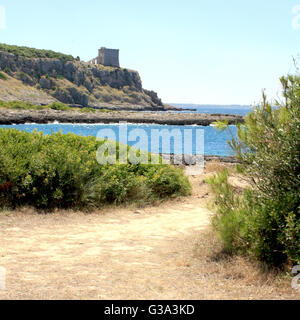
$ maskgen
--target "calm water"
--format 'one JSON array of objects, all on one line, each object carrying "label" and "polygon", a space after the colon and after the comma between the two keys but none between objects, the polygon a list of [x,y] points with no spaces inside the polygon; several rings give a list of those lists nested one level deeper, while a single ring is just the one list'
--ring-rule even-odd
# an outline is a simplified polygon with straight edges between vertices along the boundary
[{"label": "calm water", "polygon": [[[171,147],[170,152],[178,153],[190,153],[191,148],[193,154],[199,153],[199,140],[197,144],[196,136],[198,131],[203,129],[204,137],[204,154],[209,155],[227,156],[233,154],[226,142],[231,139],[229,131],[221,132],[217,131],[213,126],[176,126],[149,124],[127,124],[127,135],[122,127],[117,124],[66,124],[27,124],[23,125],[16,125],[0,126],[0,128],[13,128],[30,132],[36,129],[47,134],[60,131],[65,134],[69,132],[84,136],[97,136],[106,137],[106,132],[102,131],[112,130],[114,136],[114,140],[120,141],[124,143],[124,138],[127,136],[127,144],[134,145],[140,141],[139,149],[151,151],[151,141],[153,141],[153,135],[150,134],[156,131],[166,129],[170,134],[172,130],[177,130],[178,135],[181,135],[182,145],[187,145],[184,140],[184,130],[191,131],[191,138],[185,141],[193,141],[188,144],[190,148],[189,151],[182,149],[178,152],[174,148],[174,139],[171,139]],[[245,115],[251,111],[251,106],[223,105],[211,105],[171,104],[184,108],[191,108],[196,109],[198,113],[207,113],[211,114],[216,113],[228,114]],[[135,130],[143,131],[148,139],[131,139],[130,136],[139,133]],[[167,152],[162,149],[162,143],[160,142],[155,151],[152,147],[152,152]],[[236,131],[236,126],[230,126],[232,132],[235,137]]]},{"label": "calm water", "polygon": [[[226,141],[231,138],[229,132],[218,132],[211,126],[174,126],[149,124],[127,124],[127,130],[128,144],[132,146],[139,140],[131,138],[129,138],[142,129],[148,138],[140,147],[141,149],[150,151],[151,141],[151,136],[157,130],[167,129],[170,132],[175,129],[180,130],[181,135],[183,144],[184,145],[184,130],[190,134],[192,138],[188,140],[192,146],[192,150],[193,154],[200,153],[202,152],[197,152],[197,143],[196,134],[203,130],[204,136],[204,154],[209,155],[217,155],[221,156],[232,155],[231,151]],[[96,136],[100,129],[100,135],[98,136],[105,137],[108,129],[113,130],[116,140],[120,142],[120,131],[123,139],[124,139],[124,127],[119,130],[120,126],[117,124],[95,124],[91,125],[87,124],[25,124],[23,125],[2,125],[0,128],[13,128],[30,132],[36,129],[42,131],[46,134],[50,134],[53,132],[57,132],[60,130],[65,134],[69,132],[84,136]],[[173,150],[174,139],[171,139],[171,152],[178,153],[192,153],[182,150],[179,152]],[[230,126],[233,133],[236,133],[236,126]],[[161,143],[159,143],[159,150],[151,150],[155,152],[162,151]],[[199,139],[198,141],[198,148],[199,146]],[[139,131],[133,131],[139,129]]]},{"label": "calm water", "polygon": [[[204,113],[213,114],[217,113],[226,114],[243,115],[243,116],[250,112],[253,109],[249,106],[243,105],[206,105],[188,104],[184,104],[170,103],[170,105],[172,105],[185,109],[196,109],[196,111],[194,112],[200,113]],[[188,112],[192,112],[190,111],[185,111]]]}]

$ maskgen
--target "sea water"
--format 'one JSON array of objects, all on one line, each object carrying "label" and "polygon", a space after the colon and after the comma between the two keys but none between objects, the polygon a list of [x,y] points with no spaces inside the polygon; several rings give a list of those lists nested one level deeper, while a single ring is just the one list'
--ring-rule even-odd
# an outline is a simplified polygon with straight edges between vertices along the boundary
[{"label": "sea water", "polygon": [[[219,132],[214,126],[179,126],[169,125],[147,124],[127,124],[127,137],[122,136],[125,130],[120,130],[122,125],[116,124],[66,124],[54,123],[52,124],[31,124],[9,125],[0,125],[0,128],[13,128],[30,132],[35,130],[42,131],[46,134],[60,131],[64,134],[73,133],[84,136],[101,136],[106,137],[100,133],[108,130],[113,130],[117,141],[123,141],[127,138],[127,144],[131,146],[137,144],[137,140],[131,141],[128,139],[131,132],[136,129],[143,130],[149,139],[143,143],[140,141],[140,149],[147,151],[151,151],[151,133],[155,130],[166,130],[170,133],[180,130],[183,146],[184,144],[184,130],[192,130],[192,153],[195,154],[200,149],[195,138],[197,130],[203,130],[204,140],[204,155],[229,156],[234,154],[227,143],[232,137],[236,137],[236,129],[235,125],[229,126],[230,130]],[[189,108],[196,109],[195,113],[222,114],[246,115],[253,109],[249,106],[231,105],[206,105],[184,104],[172,104],[184,109]],[[179,152],[174,149],[174,140],[176,139],[171,138],[170,145],[170,153],[186,153],[183,149]],[[162,140],[157,148],[156,152],[164,152],[162,145]],[[178,112],[192,112],[183,110]]]},{"label": "sea water", "polygon": [[[231,135],[229,131],[219,132],[212,126],[180,126],[168,125],[146,124],[126,124],[127,140],[127,144],[131,146],[139,142],[141,150],[151,151],[151,140],[153,136],[153,132],[159,132],[163,133],[162,136],[166,136],[163,132],[170,133],[170,153],[186,153],[183,149],[180,151],[174,149],[175,137],[172,137],[172,132],[175,133],[181,134],[182,144],[184,146],[184,138],[185,132],[190,131],[192,135],[192,153],[195,155],[200,148],[195,144],[199,143],[195,137],[198,132],[202,130],[204,137],[204,154],[209,155],[228,156],[233,154],[226,140],[231,140]],[[112,130],[114,133],[117,141],[124,141],[125,136],[120,136],[120,134],[124,134],[124,127],[121,131],[120,128],[125,124],[64,124],[54,123],[52,124],[29,124],[7,125],[1,125],[0,128],[13,128],[23,131],[32,132],[35,130],[42,131],[46,134],[49,134],[61,131],[63,134],[72,133],[83,136],[106,137],[107,130]],[[148,140],[143,142],[137,138],[136,140],[130,141],[130,134],[136,129],[142,130],[148,138]],[[163,149],[162,138],[156,151],[163,152],[167,151]],[[236,136],[236,127],[232,125],[230,129],[233,135]]]}]

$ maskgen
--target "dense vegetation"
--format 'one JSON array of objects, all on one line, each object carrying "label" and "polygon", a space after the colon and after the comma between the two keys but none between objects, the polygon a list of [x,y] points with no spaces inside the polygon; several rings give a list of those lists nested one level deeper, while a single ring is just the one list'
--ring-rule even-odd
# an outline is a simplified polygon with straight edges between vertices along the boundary
[{"label": "dense vegetation", "polygon": [[72,109],[67,105],[59,102],[55,102],[49,105],[44,106],[38,105],[34,105],[34,104],[22,101],[11,101],[7,102],[3,101],[0,100],[0,108],[5,108],[17,110],[38,110],[51,109],[64,111],[68,111]]},{"label": "dense vegetation", "polygon": [[[238,138],[230,140],[230,145],[242,163],[236,168],[247,180],[250,187],[239,193],[228,183],[228,170],[208,180],[216,194],[215,203],[217,207],[217,211],[213,221],[213,226],[222,239],[226,251],[233,253],[247,253],[270,265],[279,266],[289,262],[295,264],[300,264],[300,111],[300,76],[290,76],[281,79],[284,101],[278,103],[278,108],[271,108],[264,94],[262,104],[246,117],[245,124],[238,127]],[[226,125],[219,123],[219,127],[225,129]]]},{"label": "dense vegetation", "polygon": [[[28,102],[20,101],[11,101],[7,102],[3,101],[0,100],[0,108],[3,108],[17,110],[43,110],[50,109],[63,111],[67,111],[78,110],[81,112],[96,112],[96,109],[92,108],[93,107],[77,108],[69,107],[69,106],[63,103],[59,102],[54,102],[48,105],[36,105]],[[103,108],[105,109],[99,109],[98,111],[106,113],[107,112],[111,112],[110,110]]]},{"label": "dense vegetation", "polygon": [[64,135],[60,133],[55,133],[49,136],[36,131],[32,133],[24,132],[13,129],[0,129],[0,208],[27,205],[45,209],[58,208],[85,208],[98,207],[108,204],[118,204],[132,202],[150,203],[156,200],[190,194],[190,184],[181,169],[177,169],[167,165],[116,164],[112,165],[100,165],[96,159],[96,151],[102,142],[93,137],[84,137],[73,134]]},{"label": "dense vegetation", "polygon": [[72,55],[68,55],[57,52],[55,52],[51,50],[46,50],[31,48],[23,46],[8,45],[6,44],[1,43],[0,46],[0,51],[8,52],[19,56],[23,56],[27,58],[55,58],[60,60],[64,62],[70,61],[74,61],[75,59]]}]

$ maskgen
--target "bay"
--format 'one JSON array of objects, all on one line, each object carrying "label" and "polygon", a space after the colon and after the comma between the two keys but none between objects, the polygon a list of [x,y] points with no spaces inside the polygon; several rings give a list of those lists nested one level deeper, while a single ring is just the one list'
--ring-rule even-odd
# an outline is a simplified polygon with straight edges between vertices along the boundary
[{"label": "bay", "polygon": [[[147,151],[168,153],[168,150],[163,149],[162,140],[161,138],[159,144],[154,146],[155,150],[151,147],[154,132],[159,132],[164,138],[168,139],[168,135],[176,134],[170,140],[170,147],[169,152],[177,154],[182,153],[191,154],[188,148],[188,153],[184,148],[187,144],[191,146],[193,154],[202,154],[196,150],[202,149],[199,143],[203,143],[196,139],[197,133],[203,133],[204,137],[204,155],[229,156],[233,154],[227,143],[231,138],[230,132],[226,131],[222,132],[217,131],[213,126],[177,126],[150,124],[64,124],[54,123],[52,124],[29,124],[7,125],[1,125],[0,128],[12,128],[29,132],[33,132],[35,130],[42,131],[46,134],[60,131],[64,134],[71,133],[84,136],[92,136],[107,137],[107,131],[114,133],[115,140],[123,142],[127,137],[127,142],[131,147],[140,141],[140,149]],[[143,141],[137,137],[131,141],[129,136],[137,136],[139,132],[148,137],[147,141]],[[179,140],[182,140],[182,149],[174,148],[175,142],[179,135]],[[236,135],[236,126],[229,126],[234,136]],[[190,137],[189,141],[185,140],[185,134]],[[126,131],[124,127],[126,125]]]}]

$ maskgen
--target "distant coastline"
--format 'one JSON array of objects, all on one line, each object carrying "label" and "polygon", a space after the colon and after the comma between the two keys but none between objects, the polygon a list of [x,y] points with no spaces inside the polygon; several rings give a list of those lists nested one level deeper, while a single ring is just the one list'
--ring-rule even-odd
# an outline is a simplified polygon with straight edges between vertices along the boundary
[{"label": "distant coastline", "polygon": [[173,103],[168,103],[168,104],[178,108],[180,108],[184,111],[182,112],[189,111],[192,109],[196,111],[193,112],[202,113],[214,114],[217,113],[227,114],[240,115],[244,116],[247,114],[253,109],[252,106],[248,105],[240,105],[234,104],[230,105],[220,104],[195,104]]},{"label": "distant coastline", "polygon": [[242,115],[220,114],[209,114],[191,113],[169,112],[147,112],[132,112],[122,111],[85,113],[78,111],[61,111],[49,109],[43,110],[14,110],[0,109],[0,124],[3,125],[33,123],[43,124],[56,122],[64,123],[116,123],[123,121],[130,123],[163,124],[161,125],[197,125],[208,126],[217,121],[222,121],[226,120],[229,124],[242,123],[245,121]]},{"label": "distant coastline", "polygon": [[186,106],[187,108],[192,107],[190,108],[203,107],[212,107],[229,108],[233,107],[240,108],[249,108],[252,106],[248,105],[230,104],[205,104],[187,103],[170,103],[172,102],[166,104],[174,106],[184,108],[186,108],[182,106]]}]

